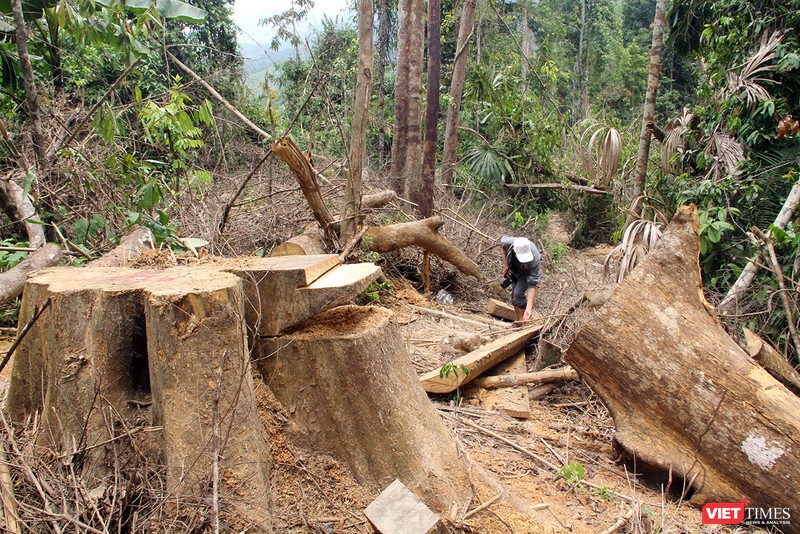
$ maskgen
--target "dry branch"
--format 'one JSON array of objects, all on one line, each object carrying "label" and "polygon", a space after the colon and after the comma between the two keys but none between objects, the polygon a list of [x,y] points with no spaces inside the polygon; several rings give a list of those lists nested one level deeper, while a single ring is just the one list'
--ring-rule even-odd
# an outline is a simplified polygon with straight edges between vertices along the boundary
[{"label": "dry branch", "polygon": [[426,251],[431,253],[450,263],[463,273],[482,281],[484,277],[478,265],[439,233],[439,230],[444,223],[440,217],[432,217],[422,220],[379,227],[371,227],[367,232],[364,239],[369,250],[383,253],[410,246],[418,246]]},{"label": "dry branch", "polygon": [[529,384],[543,384],[557,382],[577,381],[581,379],[576,371],[568,367],[563,367],[565,368],[513,375],[504,375],[483,377],[475,380],[474,385],[488,389],[512,387]]},{"label": "dry branch", "polygon": [[538,184],[505,184],[506,188],[517,189],[556,189],[573,190],[595,195],[606,195],[610,193],[605,190],[592,187],[573,184],[549,183],[540,183]]},{"label": "dry branch", "polygon": [[27,234],[29,247],[34,248],[38,248],[42,246],[46,243],[46,239],[43,226],[35,221],[37,212],[23,188],[14,181],[13,174],[8,174],[0,179],[0,207],[9,217],[13,223],[19,223],[23,225]]},{"label": "dry branch", "polygon": [[62,252],[60,248],[53,244],[47,244],[32,253],[27,258],[17,265],[7,271],[0,273],[0,303],[9,301],[17,297],[22,293],[27,276],[31,272],[58,264],[62,257]]}]

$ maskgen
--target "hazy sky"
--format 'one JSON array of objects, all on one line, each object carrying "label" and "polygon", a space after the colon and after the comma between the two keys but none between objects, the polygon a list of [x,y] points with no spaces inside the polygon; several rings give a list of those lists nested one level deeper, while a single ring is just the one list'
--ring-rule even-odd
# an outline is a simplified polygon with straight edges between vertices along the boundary
[{"label": "hazy sky", "polygon": [[[272,0],[268,2],[261,0],[235,0],[233,20],[241,29],[240,43],[257,42],[269,44],[273,33],[269,27],[260,27],[257,21],[286,10],[290,8],[290,0]],[[311,26],[320,27],[323,15],[333,18],[347,7],[349,0],[314,0],[314,8],[307,17],[307,23]]]}]

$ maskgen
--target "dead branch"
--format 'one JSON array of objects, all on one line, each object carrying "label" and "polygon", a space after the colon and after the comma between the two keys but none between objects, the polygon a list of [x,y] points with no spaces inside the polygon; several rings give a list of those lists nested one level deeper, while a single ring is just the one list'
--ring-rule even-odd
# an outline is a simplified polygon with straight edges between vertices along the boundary
[{"label": "dead branch", "polygon": [[35,305],[32,316],[20,331],[18,336],[8,349],[0,365],[0,373],[4,369],[16,349],[25,337],[27,333],[33,326],[42,314],[49,306],[51,301],[49,299],[39,308]]},{"label": "dead branch", "polygon": [[62,257],[62,251],[57,245],[51,244],[47,244],[30,254],[27,258],[17,265],[7,271],[0,273],[0,303],[9,301],[17,297],[22,293],[27,276],[31,272],[58,264]]},{"label": "dead branch", "polygon": [[12,534],[19,534],[20,530],[17,521],[19,517],[15,499],[13,485],[8,462],[5,442],[0,442],[0,500],[2,504],[3,515],[5,522],[6,529]]},{"label": "dead branch", "polygon": [[231,209],[236,201],[243,191],[246,186],[268,159],[272,152],[270,149],[256,165],[244,180],[240,184],[237,189],[231,197],[226,203],[218,226],[219,233],[222,234],[224,230]]},{"label": "dead branch", "polygon": [[362,196],[362,208],[369,209],[375,209],[380,208],[397,199],[397,195],[395,191],[391,190],[384,190],[376,193],[369,194]]},{"label": "dead branch", "polygon": [[370,227],[365,237],[365,241],[369,250],[383,253],[410,246],[417,246],[439,257],[455,266],[458,270],[483,282],[485,278],[478,265],[452,244],[438,232],[443,224],[442,218],[432,217],[422,220],[379,227]]},{"label": "dead branch", "polygon": [[774,377],[797,395],[800,396],[800,375],[788,361],[774,348],[770,345],[766,343],[758,336],[747,328],[743,329],[747,346],[746,348],[749,355]]},{"label": "dead branch", "polygon": [[479,378],[473,381],[474,385],[487,389],[493,389],[511,387],[530,384],[543,384],[555,382],[577,381],[581,379],[578,374],[574,369],[568,367],[563,368],[522,374],[490,376]]},{"label": "dead branch", "polygon": [[28,245],[32,248],[38,248],[42,246],[46,243],[46,239],[42,225],[35,222],[37,212],[23,188],[14,181],[12,172],[0,178],[0,207],[9,217],[13,223],[20,223],[23,225],[28,238]]},{"label": "dead branch", "polygon": [[605,195],[610,193],[605,190],[592,187],[573,184],[549,183],[541,183],[539,184],[505,184],[506,187],[512,189],[556,189],[573,190],[595,195]]}]

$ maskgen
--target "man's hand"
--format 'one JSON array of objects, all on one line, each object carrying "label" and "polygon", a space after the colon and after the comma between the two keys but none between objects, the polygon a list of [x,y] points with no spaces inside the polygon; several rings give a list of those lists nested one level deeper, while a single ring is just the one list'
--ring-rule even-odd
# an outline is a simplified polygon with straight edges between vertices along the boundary
[{"label": "man's hand", "polygon": [[526,309],[524,312],[523,317],[523,321],[525,321],[526,322],[531,320],[532,314],[532,310],[530,309]]}]

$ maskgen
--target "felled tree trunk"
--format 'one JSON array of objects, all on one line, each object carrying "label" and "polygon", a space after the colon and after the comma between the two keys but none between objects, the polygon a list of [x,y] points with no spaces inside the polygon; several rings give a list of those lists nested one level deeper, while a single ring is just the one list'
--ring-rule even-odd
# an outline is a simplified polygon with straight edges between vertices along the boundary
[{"label": "felled tree trunk", "polygon": [[309,225],[302,233],[291,238],[275,247],[270,255],[275,257],[280,256],[307,255],[317,255],[325,253],[324,236],[323,232],[319,226],[315,225]]},{"label": "felled tree trunk", "polygon": [[63,255],[61,249],[57,246],[53,244],[47,244],[30,254],[26,259],[7,271],[0,273],[0,303],[9,301],[17,297],[22,293],[26,278],[31,272],[58,264]]},{"label": "felled tree trunk", "polygon": [[370,227],[365,235],[364,240],[370,250],[383,253],[410,246],[417,246],[431,253],[452,264],[463,273],[483,281],[484,277],[478,265],[460,250],[444,238],[438,231],[444,223],[440,217],[432,217],[423,220],[378,227]]},{"label": "felled tree trunk", "polygon": [[635,459],[638,467],[647,466],[682,477],[695,491],[693,502],[748,500],[753,507],[795,507],[800,490],[800,400],[753,361],[721,327],[712,308],[704,301],[699,266],[698,218],[695,206],[680,208],[659,244],[618,288],[579,333],[564,357],[606,403],[618,429],[614,440]]},{"label": "felled tree trunk", "polygon": [[349,464],[358,478],[376,488],[383,488],[397,478],[422,497],[426,504],[445,513],[453,501],[461,503],[471,494],[454,437],[449,433],[421,388],[396,325],[390,321],[391,311],[377,307],[342,306],[321,314],[288,335],[275,338],[260,338],[254,357],[266,383],[289,412],[293,420],[311,443]]}]

